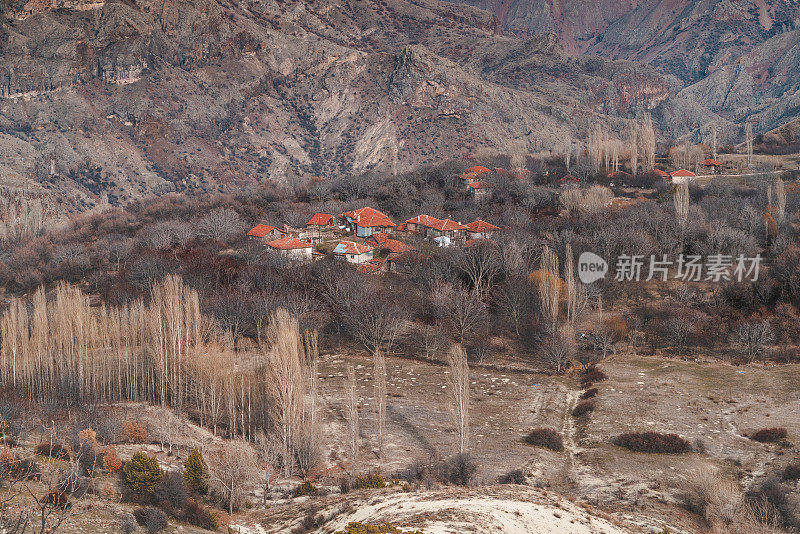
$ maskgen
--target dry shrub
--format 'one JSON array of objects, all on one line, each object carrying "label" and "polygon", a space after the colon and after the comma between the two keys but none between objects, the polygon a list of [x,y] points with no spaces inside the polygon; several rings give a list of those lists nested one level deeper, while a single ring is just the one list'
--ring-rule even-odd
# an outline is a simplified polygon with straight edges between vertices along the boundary
[{"label": "dry shrub", "polygon": [[184,517],[185,521],[195,526],[205,529],[205,530],[216,531],[219,526],[218,518],[207,508],[193,499],[189,499],[184,510]]},{"label": "dry shrub", "polygon": [[596,365],[592,365],[582,372],[581,377],[581,381],[584,383],[594,383],[602,381],[608,378],[606,374],[598,367]]},{"label": "dry shrub", "polygon": [[549,428],[536,428],[532,430],[525,436],[524,441],[528,444],[546,448],[555,451],[561,451],[564,449],[561,435],[556,430]]},{"label": "dry shrub", "polygon": [[52,444],[48,443],[43,443],[35,446],[35,453],[38,455],[49,457],[60,460],[69,461],[70,457],[69,451],[62,445],[57,443]]},{"label": "dry shrub", "polygon": [[800,463],[795,462],[786,466],[782,474],[783,480],[796,480],[800,479]]},{"label": "dry shrub", "polygon": [[686,498],[687,508],[701,515],[711,524],[730,525],[740,516],[745,502],[743,493],[735,481],[720,476],[710,467],[703,465],[694,470],[688,481],[689,485],[689,492]]},{"label": "dry shrub", "polygon": [[595,402],[592,398],[592,400],[583,400],[579,402],[572,411],[572,416],[577,417],[581,417],[593,412],[596,406]]},{"label": "dry shrub", "polygon": [[306,480],[295,489],[292,494],[295,497],[310,496],[318,494],[318,488],[314,484],[307,480]]},{"label": "dry shrub", "polygon": [[145,443],[147,439],[147,433],[144,426],[138,421],[125,421],[122,426],[122,429],[119,438],[120,441],[124,443],[133,443],[131,444]]},{"label": "dry shrub", "polygon": [[636,452],[676,454],[689,452],[691,448],[690,442],[675,434],[666,434],[655,432],[632,432],[622,434],[611,440],[614,444]]},{"label": "dry shrub", "polygon": [[588,389],[582,394],[580,398],[584,400],[590,399],[596,396],[599,392],[598,388],[592,388]]},{"label": "dry shrub", "polygon": [[775,427],[773,428],[767,428],[761,429],[752,433],[748,438],[761,443],[772,443],[780,441],[787,437],[787,430],[783,427]]},{"label": "dry shrub", "polygon": [[351,489],[375,489],[384,488],[386,485],[384,478],[380,475],[376,473],[372,473],[367,475],[360,475],[355,478],[351,485]]},{"label": "dry shrub", "polygon": [[498,484],[508,484],[525,485],[527,481],[526,475],[524,471],[520,469],[516,469],[506,473],[498,478]]},{"label": "dry shrub", "polygon": [[103,468],[107,471],[111,472],[115,472],[122,468],[122,462],[113,446],[107,446],[103,454]]}]

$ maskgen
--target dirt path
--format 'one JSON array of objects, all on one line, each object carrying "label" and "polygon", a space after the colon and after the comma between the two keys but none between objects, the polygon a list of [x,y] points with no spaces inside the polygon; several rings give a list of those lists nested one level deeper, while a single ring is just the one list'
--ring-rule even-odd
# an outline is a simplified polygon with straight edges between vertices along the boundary
[{"label": "dirt path", "polygon": [[576,455],[579,450],[576,439],[577,427],[575,419],[572,415],[572,411],[577,403],[580,395],[579,391],[568,390],[566,394],[565,403],[565,410],[563,415],[562,432],[564,447],[566,455],[566,459],[563,473],[564,479],[571,482],[580,480],[578,470]]}]

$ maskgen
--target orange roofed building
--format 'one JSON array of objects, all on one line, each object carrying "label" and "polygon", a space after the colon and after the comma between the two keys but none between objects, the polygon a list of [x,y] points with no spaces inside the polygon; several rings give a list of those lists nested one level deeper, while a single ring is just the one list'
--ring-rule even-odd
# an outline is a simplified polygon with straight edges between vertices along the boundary
[{"label": "orange roofed building", "polygon": [[482,220],[477,220],[466,225],[465,225],[467,240],[482,239],[486,239],[490,238],[497,231],[501,229],[499,227]]},{"label": "orange roofed building", "polygon": [[333,215],[321,213],[315,213],[307,223],[306,226],[321,227],[332,227],[335,225],[335,221]]},{"label": "orange roofed building", "polygon": [[267,245],[270,249],[280,254],[293,261],[306,262],[312,259],[313,244],[307,241],[301,240],[291,236],[285,237],[268,242]]},{"label": "orange roofed building", "polygon": [[286,233],[276,227],[263,224],[258,224],[248,232],[248,236],[268,241],[280,238]]},{"label": "orange roofed building", "polygon": [[680,170],[670,173],[671,178],[673,183],[682,183],[690,181],[698,175],[690,171],[684,169],[680,169]]},{"label": "orange roofed building", "polygon": [[387,215],[371,207],[365,207],[360,209],[343,213],[341,216],[354,228],[355,232],[358,237],[367,237],[376,232],[384,231],[398,226],[391,221]]},{"label": "orange roofed building", "polygon": [[367,262],[373,259],[373,247],[365,244],[361,244],[351,241],[342,241],[334,248],[333,253],[335,257],[345,260],[351,263],[362,264]]}]

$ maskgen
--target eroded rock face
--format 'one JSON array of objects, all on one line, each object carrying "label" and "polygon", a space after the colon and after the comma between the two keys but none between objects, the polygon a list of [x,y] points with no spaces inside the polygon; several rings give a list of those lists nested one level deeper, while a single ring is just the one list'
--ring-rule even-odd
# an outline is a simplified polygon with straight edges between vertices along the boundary
[{"label": "eroded rock face", "polygon": [[[663,75],[674,78],[683,89],[676,98],[666,92],[662,83],[636,83],[626,79],[618,87],[624,98],[651,107],[665,102],[657,112],[662,130],[676,136],[689,135],[696,128],[689,126],[703,120],[714,120],[727,125],[725,133],[731,141],[741,134],[743,118],[750,115],[763,131],[775,127],[796,114],[796,81],[800,76],[796,51],[800,43],[800,5],[790,0],[759,0],[748,2],[733,0],[634,0],[629,2],[561,0],[455,0],[486,9],[495,15],[504,31],[518,35],[532,35],[546,30],[557,34],[566,52],[577,55],[591,54],[613,59],[634,61],[649,64]],[[695,120],[687,122],[676,118],[684,112],[691,112]]]}]

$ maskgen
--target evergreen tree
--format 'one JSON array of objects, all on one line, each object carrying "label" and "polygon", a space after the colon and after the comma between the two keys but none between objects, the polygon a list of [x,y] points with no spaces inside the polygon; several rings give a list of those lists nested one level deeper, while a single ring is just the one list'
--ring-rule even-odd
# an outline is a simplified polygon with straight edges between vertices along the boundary
[{"label": "evergreen tree", "polygon": [[159,465],[156,459],[147,455],[144,452],[140,451],[134,454],[130,461],[123,466],[123,472],[126,486],[137,496],[151,496],[164,475],[163,471]]},{"label": "evergreen tree", "polygon": [[194,449],[187,458],[184,464],[184,479],[187,485],[195,491],[202,494],[207,491],[207,486],[208,470],[205,462],[202,456],[198,450]]}]

